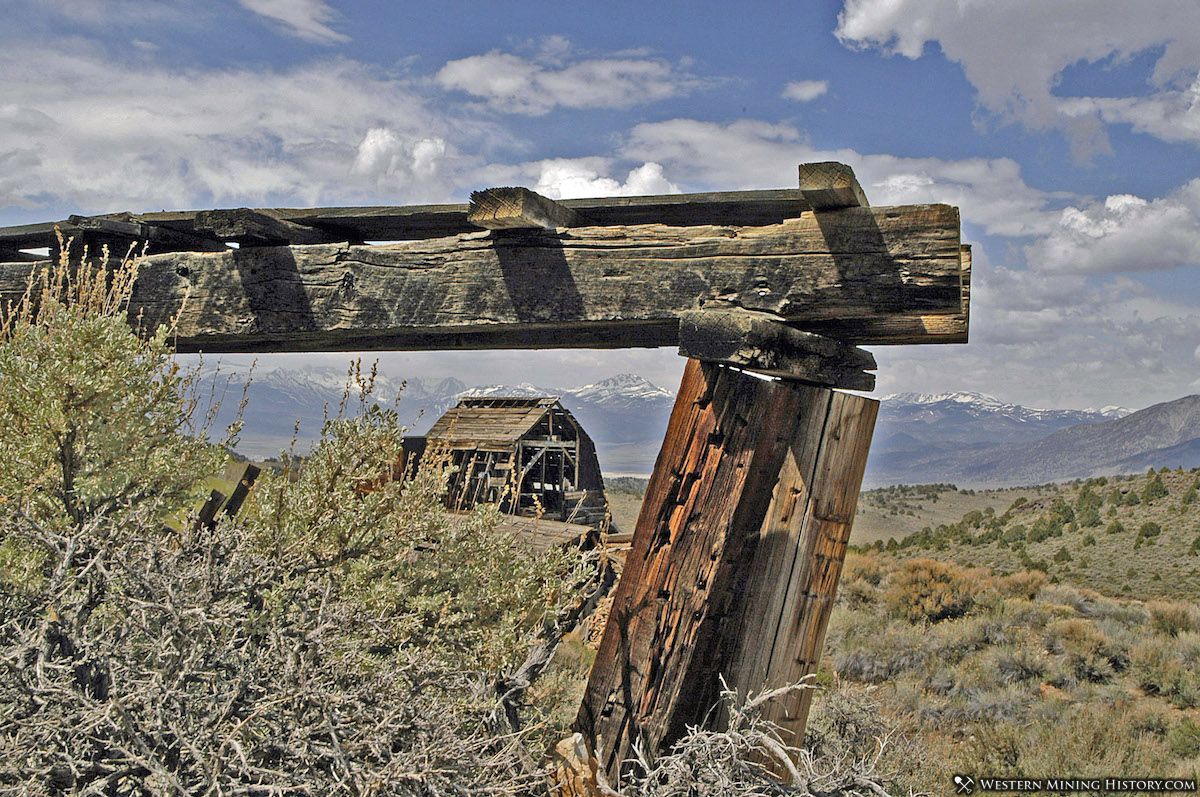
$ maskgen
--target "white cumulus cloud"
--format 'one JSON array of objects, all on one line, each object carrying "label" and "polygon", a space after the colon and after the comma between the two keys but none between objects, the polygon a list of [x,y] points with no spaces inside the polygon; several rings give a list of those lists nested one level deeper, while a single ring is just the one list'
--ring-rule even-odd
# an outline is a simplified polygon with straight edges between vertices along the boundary
[{"label": "white cumulus cloud", "polygon": [[1188,265],[1200,265],[1200,177],[1167,196],[1150,200],[1126,194],[1112,195],[1102,201],[1063,209],[1053,231],[1026,248],[1027,260],[1034,266],[1058,272],[1103,273],[1170,269]]},{"label": "white cumulus cloud", "polygon": [[803,80],[788,82],[781,94],[785,98],[800,102],[808,102],[816,99],[827,93],[829,86],[827,81],[821,80]]},{"label": "white cumulus cloud", "polygon": [[248,10],[265,17],[280,25],[286,33],[304,40],[324,44],[328,44],[349,41],[349,37],[333,29],[329,24],[336,18],[336,12],[323,0],[238,0],[239,4]]},{"label": "white cumulus cloud", "polygon": [[697,78],[667,61],[653,58],[613,56],[570,61],[566,41],[555,36],[534,59],[496,50],[448,62],[435,74],[435,82],[445,90],[464,92],[485,102],[495,111],[541,116],[556,108],[627,108],[660,100],[689,92],[701,84]]},{"label": "white cumulus cloud", "polygon": [[[1190,0],[1145,0],[1136,3],[1098,2],[1091,0],[990,0],[981,3],[958,0],[846,0],[838,19],[837,36],[848,45],[874,48],[913,59],[921,57],[929,44],[936,44],[948,59],[961,64],[983,107],[1035,129],[1061,129],[1067,133],[1078,156],[1084,157],[1108,150],[1105,123],[1130,123],[1138,130],[1169,140],[1185,140],[1200,144],[1200,111],[1195,102],[1195,85],[1200,66],[1200,4]],[[1054,91],[1065,69],[1077,63],[1116,63],[1149,50],[1159,50],[1148,94],[1121,98],[1060,98]]]},{"label": "white cumulus cloud", "polygon": [[37,46],[0,50],[0,126],[0,206],[31,207],[65,204],[73,213],[242,204],[328,204],[362,201],[442,201],[458,196],[458,177],[477,164],[461,152],[491,134],[489,127],[432,107],[404,81],[350,60],[321,60],[290,68],[178,69],[139,62],[136,67],[85,49],[41,59]]},{"label": "white cumulus cloud", "polygon": [[629,171],[624,181],[608,176],[602,175],[595,165],[587,160],[555,159],[540,162],[538,176],[534,190],[547,196],[560,199],[605,196],[631,196],[653,194],[679,193],[680,189],[665,177],[663,168],[659,163],[648,162]]}]

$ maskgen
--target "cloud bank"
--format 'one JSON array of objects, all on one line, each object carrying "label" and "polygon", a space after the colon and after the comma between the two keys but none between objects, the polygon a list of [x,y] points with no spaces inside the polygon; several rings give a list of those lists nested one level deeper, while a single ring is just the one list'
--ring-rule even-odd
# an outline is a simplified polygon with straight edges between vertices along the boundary
[{"label": "cloud bank", "polygon": [[[956,0],[846,0],[835,33],[845,44],[915,59],[927,53],[927,45],[936,45],[947,58],[961,64],[982,105],[991,112],[1038,130],[1057,129],[1067,133],[1077,156],[1084,158],[1110,151],[1105,124],[1128,123],[1141,132],[1168,140],[1200,144],[1200,104],[1197,99],[1200,59],[1200,5],[1190,0],[1145,0],[1135,3],[1097,3],[1090,0],[990,0],[981,3]],[[1066,68],[1079,63],[1118,64],[1136,54],[1158,50],[1147,95],[1110,98],[1087,97],[1062,98],[1054,91]]]}]

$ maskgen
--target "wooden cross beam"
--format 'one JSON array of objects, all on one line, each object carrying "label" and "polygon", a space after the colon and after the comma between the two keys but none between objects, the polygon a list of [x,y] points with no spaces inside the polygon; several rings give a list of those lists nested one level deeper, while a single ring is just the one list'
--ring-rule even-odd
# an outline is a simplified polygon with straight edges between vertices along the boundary
[{"label": "wooden cross beam", "polygon": [[[714,302],[771,314],[798,328],[857,344],[962,342],[967,334],[958,210],[945,204],[805,212],[776,224],[754,226],[637,224],[506,231],[503,237],[486,231],[385,245],[261,246],[236,250],[151,254],[142,265],[131,307],[153,325],[179,314],[179,350],[208,352],[588,347],[602,348],[677,345],[680,314]],[[0,264],[0,300],[23,292],[29,264]]]},{"label": "wooden cross beam", "polygon": [[767,314],[732,308],[713,307],[681,314],[679,355],[703,361],[722,364],[778,378],[824,386],[861,390],[873,390],[875,383],[874,375],[865,372],[876,368],[875,359],[869,352],[832,339],[798,330]]},{"label": "wooden cross beam", "polygon": [[582,226],[583,216],[573,209],[525,188],[494,188],[471,193],[468,220],[471,224],[487,229],[554,229],[560,227]]},{"label": "wooden cross beam", "polygon": [[340,240],[339,236],[321,229],[292,222],[274,211],[263,209],[238,208],[227,210],[210,210],[196,213],[193,224],[195,230],[223,241],[232,241],[244,246],[261,246],[328,243]]}]

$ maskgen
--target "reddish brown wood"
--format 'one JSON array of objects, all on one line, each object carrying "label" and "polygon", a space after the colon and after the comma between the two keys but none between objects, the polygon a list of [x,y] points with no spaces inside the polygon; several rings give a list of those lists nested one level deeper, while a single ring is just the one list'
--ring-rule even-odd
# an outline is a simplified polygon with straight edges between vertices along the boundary
[{"label": "reddish brown wood", "polygon": [[[814,666],[828,618],[878,402],[811,386],[765,381],[722,367],[689,360],[636,528],[630,552],[577,721],[577,729],[596,746],[601,767],[614,779],[636,743],[651,753],[662,751],[690,725],[721,718],[709,712],[717,700],[721,674],[739,691],[758,691],[776,679],[802,675]],[[800,705],[785,706],[790,732],[804,732]]]}]

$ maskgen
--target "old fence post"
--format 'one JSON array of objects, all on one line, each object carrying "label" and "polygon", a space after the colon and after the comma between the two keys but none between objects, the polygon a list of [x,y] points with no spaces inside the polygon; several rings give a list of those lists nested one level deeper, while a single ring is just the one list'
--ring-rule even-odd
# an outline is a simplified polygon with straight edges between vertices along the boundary
[{"label": "old fence post", "polygon": [[[663,751],[691,724],[703,724],[718,698],[721,678],[743,693],[792,682],[815,670],[844,557],[878,405],[874,400],[794,382],[769,382],[721,365],[689,359],[634,534],[633,542],[577,721],[577,728],[598,750],[600,767],[614,781],[636,744],[651,754]],[[770,717],[784,728],[790,744],[802,743],[810,697],[807,689],[772,707]]]}]

